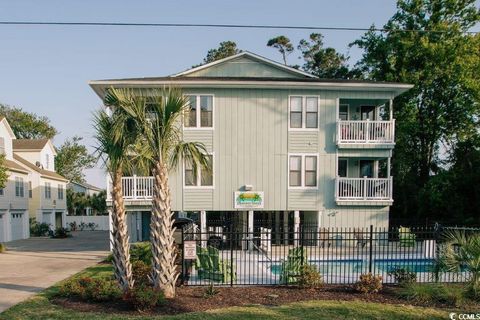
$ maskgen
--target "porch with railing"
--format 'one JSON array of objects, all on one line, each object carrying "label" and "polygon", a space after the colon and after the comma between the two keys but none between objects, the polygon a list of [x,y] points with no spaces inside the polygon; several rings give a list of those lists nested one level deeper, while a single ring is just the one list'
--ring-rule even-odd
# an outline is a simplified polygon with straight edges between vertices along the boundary
[{"label": "porch with railing", "polygon": [[386,178],[369,178],[365,177],[361,178],[356,178],[336,177],[336,191],[335,195],[337,201],[392,201],[392,177]]},{"label": "porch with railing", "polygon": [[372,120],[364,120],[360,121],[352,120],[337,120],[337,144],[394,144],[394,136],[395,120],[382,121]]},{"label": "porch with railing", "polygon": [[[153,177],[149,176],[137,176],[133,175],[135,176],[122,177],[122,184],[123,198],[130,200],[151,200],[153,195]],[[111,190],[112,186],[110,181],[108,181],[107,186],[107,199],[111,201]]]}]

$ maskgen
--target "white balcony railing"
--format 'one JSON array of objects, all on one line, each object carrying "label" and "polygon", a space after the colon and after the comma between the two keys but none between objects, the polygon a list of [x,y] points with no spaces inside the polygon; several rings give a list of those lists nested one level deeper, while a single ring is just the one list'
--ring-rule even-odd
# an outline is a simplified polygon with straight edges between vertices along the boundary
[{"label": "white balcony railing", "polygon": [[[122,177],[122,184],[123,198],[130,200],[151,200],[153,195],[153,177],[133,176],[127,177]],[[111,189],[112,187],[110,179],[108,179],[107,188],[107,200],[111,200]]]},{"label": "white balcony railing", "polygon": [[346,200],[355,201],[359,200],[368,201],[392,201],[392,177],[388,178],[352,178],[336,177],[336,200]]},{"label": "white balcony railing", "polygon": [[385,121],[379,121],[365,120],[361,121],[349,120],[337,120],[337,143],[348,144],[362,143],[365,144],[390,144],[394,143],[395,120]]}]

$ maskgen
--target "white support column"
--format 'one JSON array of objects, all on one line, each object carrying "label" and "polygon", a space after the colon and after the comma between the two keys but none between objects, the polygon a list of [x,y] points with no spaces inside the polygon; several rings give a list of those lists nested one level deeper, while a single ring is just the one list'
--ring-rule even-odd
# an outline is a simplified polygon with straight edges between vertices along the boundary
[{"label": "white support column", "polygon": [[113,228],[112,219],[112,210],[110,207],[108,210],[108,214],[109,232],[109,237],[110,251],[114,250],[113,249],[113,237],[112,232]]},{"label": "white support column", "polygon": [[298,246],[299,244],[300,236],[299,238],[300,224],[300,211],[296,210],[295,212],[294,210],[294,246]]},{"label": "white support column", "polygon": [[200,223],[201,241],[201,245],[202,247],[206,247],[207,245],[207,237],[206,218],[206,211],[200,211]]},{"label": "white support column", "polygon": [[248,239],[249,237],[248,246],[248,250],[253,250],[254,225],[254,211],[248,211]]},{"label": "white support column", "polygon": [[283,214],[283,220],[284,238],[284,245],[288,245],[289,243],[289,233],[288,231],[289,225],[288,221],[289,213],[288,211],[284,211]]},{"label": "white support column", "polygon": [[276,211],[274,212],[275,216],[275,228],[274,233],[276,236],[275,240],[275,244],[277,245],[281,244],[279,242],[280,236],[279,238],[280,228],[280,212],[278,211]]},{"label": "white support column", "polygon": [[389,156],[387,159],[387,178],[390,178],[391,171],[390,173],[391,167],[390,169],[391,165],[391,159]]},{"label": "white support column", "polygon": [[390,99],[389,104],[389,120],[393,120],[393,99]]}]

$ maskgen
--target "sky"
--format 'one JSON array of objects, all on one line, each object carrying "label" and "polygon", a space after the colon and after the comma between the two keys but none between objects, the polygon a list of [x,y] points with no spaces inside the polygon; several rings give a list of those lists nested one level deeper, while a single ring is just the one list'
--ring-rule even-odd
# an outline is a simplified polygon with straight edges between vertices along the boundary
[{"label": "sky", "polygon": [[[16,106],[43,116],[47,116],[60,133],[54,138],[54,144],[58,146],[67,138],[77,135],[82,137],[89,150],[93,151],[95,144],[92,122],[92,113],[103,105],[88,85],[89,80],[167,75],[181,71],[201,62],[209,49],[216,48],[221,41],[230,40],[235,41],[240,49],[247,50],[277,61],[281,60],[280,53],[266,46],[268,39],[278,35],[286,35],[296,45],[300,39],[307,38],[311,31],[305,30],[274,30],[186,28],[172,28],[57,26],[12,26],[0,25],[0,103]],[[185,1],[107,0],[0,0],[0,21],[46,21],[190,23],[287,25],[351,27],[368,27],[373,24],[380,27],[394,14],[396,5],[394,0],[299,0],[245,0],[241,1],[219,0]],[[361,51],[348,48],[348,44],[361,36],[363,32],[329,31],[320,31],[325,37],[325,45],[333,47],[343,53],[350,55],[352,63],[360,58]],[[104,169],[99,166],[86,171],[87,182],[102,187],[106,184]],[[301,64],[296,51],[288,57],[289,64]]]}]

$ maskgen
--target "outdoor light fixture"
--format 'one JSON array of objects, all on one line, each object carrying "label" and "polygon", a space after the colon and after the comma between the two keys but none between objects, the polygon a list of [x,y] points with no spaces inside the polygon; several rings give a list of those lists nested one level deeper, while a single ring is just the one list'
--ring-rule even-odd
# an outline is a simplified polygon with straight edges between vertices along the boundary
[{"label": "outdoor light fixture", "polygon": [[252,191],[253,189],[253,185],[250,185],[248,184],[244,186],[245,191]]}]

